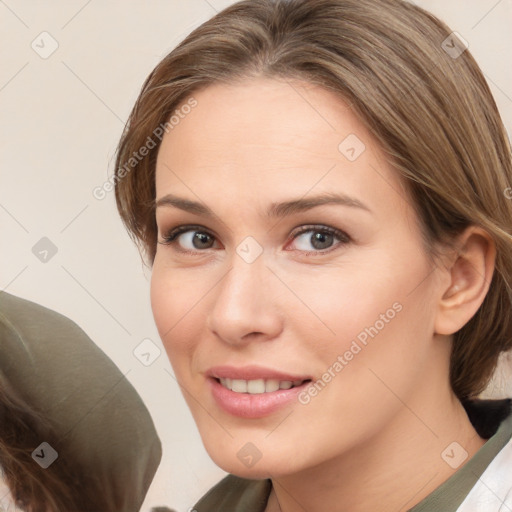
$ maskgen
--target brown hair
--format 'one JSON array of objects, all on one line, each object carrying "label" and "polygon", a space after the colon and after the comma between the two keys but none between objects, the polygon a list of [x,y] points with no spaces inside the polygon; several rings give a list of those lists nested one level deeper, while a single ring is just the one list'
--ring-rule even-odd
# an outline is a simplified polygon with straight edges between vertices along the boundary
[{"label": "brown hair", "polygon": [[42,439],[48,439],[51,429],[44,417],[37,412],[31,409],[0,374],[0,471],[6,481],[15,502],[16,506],[27,512],[52,512],[60,510],[73,510],[74,501],[71,496],[71,489],[55,470],[56,466],[50,469],[44,470],[35,463],[31,455],[33,451],[40,443]]},{"label": "brown hair", "polygon": [[90,468],[79,467],[73,461],[68,462],[65,457],[59,457],[46,469],[41,468],[32,457],[33,452],[44,439],[58,451],[60,440],[53,425],[45,417],[43,413],[32,408],[0,372],[0,474],[6,482],[16,506],[26,512],[85,512],[93,510],[114,510],[115,504],[109,502],[102,490],[103,482],[97,482]]},{"label": "brown hair", "polygon": [[500,352],[512,348],[511,282],[512,278],[512,202],[504,196],[512,182],[510,146],[495,103],[481,71],[470,53],[463,48],[447,26],[429,13],[414,5],[398,0],[250,0],[234,4],[200,26],[159,63],[147,79],[132,111],[118,147],[114,180],[118,210],[129,232],[151,264],[156,253],[157,231],[155,216],[155,168],[159,142],[128,171],[125,165],[147,142],[157,127],[168,121],[175,110],[195,92],[215,82],[233,82],[254,76],[302,80],[333,91],[350,106],[371,131],[403,180],[421,221],[429,254],[434,255],[437,243],[448,243],[468,225],[478,225],[489,232],[497,246],[496,268],[489,291],[479,311],[454,337],[451,365],[451,384],[460,399],[474,396],[483,390],[491,375]]}]

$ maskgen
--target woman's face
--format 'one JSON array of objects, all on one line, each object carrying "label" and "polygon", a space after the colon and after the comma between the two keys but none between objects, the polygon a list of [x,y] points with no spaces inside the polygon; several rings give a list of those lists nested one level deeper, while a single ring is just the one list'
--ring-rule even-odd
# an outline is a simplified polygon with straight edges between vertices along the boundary
[{"label": "woman's face", "polygon": [[256,78],[237,85],[213,85],[193,95],[198,104],[165,135],[158,156],[156,175],[157,218],[159,241],[151,280],[151,301],[157,327],[206,448],[213,460],[227,472],[254,478],[284,475],[300,471],[364,446],[412,418],[411,409],[419,416],[436,392],[436,382],[447,381],[449,346],[435,341],[433,326],[443,282],[440,271],[429,264],[422,242],[418,221],[407,195],[374,139],[346,104],[325,89],[303,83]]}]

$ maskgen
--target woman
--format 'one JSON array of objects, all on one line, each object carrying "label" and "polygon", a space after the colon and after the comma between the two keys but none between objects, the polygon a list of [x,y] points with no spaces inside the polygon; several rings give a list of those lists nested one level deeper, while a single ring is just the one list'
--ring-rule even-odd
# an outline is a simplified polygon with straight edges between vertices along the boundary
[{"label": "woman", "polygon": [[449,28],[424,10],[399,0],[259,0],[236,3],[196,29],[154,69],[144,85],[119,144],[115,178],[118,209],[125,224],[152,266],[151,299],[155,322],[209,455],[229,475],[196,504],[196,511],[399,511],[495,511],[512,507],[512,419],[509,400],[489,402],[476,399],[490,378],[500,353],[512,348],[511,288],[512,276],[512,205],[505,192],[512,182],[510,149],[497,108],[479,68],[465,46]]},{"label": "woman", "polygon": [[138,393],[115,365],[74,322],[60,314],[30,301],[1,291],[0,303],[0,510],[32,512],[136,512],[140,509],[161,457],[161,445],[152,420]]}]

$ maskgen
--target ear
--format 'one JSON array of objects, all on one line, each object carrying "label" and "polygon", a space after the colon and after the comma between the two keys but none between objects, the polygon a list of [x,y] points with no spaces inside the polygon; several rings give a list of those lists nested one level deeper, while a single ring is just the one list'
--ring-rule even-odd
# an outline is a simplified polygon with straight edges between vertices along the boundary
[{"label": "ear", "polygon": [[483,302],[490,286],[495,266],[496,248],[492,237],[484,230],[475,226],[470,226],[459,236],[457,245],[459,249],[448,258],[448,264],[446,268],[448,285],[445,284],[441,290],[442,294],[438,307],[434,329],[437,334],[451,335],[461,329],[476,313]]}]

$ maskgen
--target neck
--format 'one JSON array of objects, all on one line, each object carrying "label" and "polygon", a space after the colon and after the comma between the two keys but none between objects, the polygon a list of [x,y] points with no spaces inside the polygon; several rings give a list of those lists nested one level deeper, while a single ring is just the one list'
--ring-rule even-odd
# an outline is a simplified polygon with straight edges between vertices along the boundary
[{"label": "neck", "polygon": [[[351,451],[300,473],[272,480],[273,489],[265,512],[295,512],[299,511],[318,512],[328,510],[336,510],[342,512],[361,512],[371,510],[386,512],[406,511],[418,503],[452,475],[479,450],[485,441],[479,437],[471,424],[463,407],[446,385],[444,400],[439,400],[439,394],[436,399],[417,401],[403,406],[399,413],[379,434],[362,445],[354,447]],[[469,455],[455,470],[440,456],[452,442],[457,442]],[[456,447],[445,454],[454,465],[462,450]]]}]

